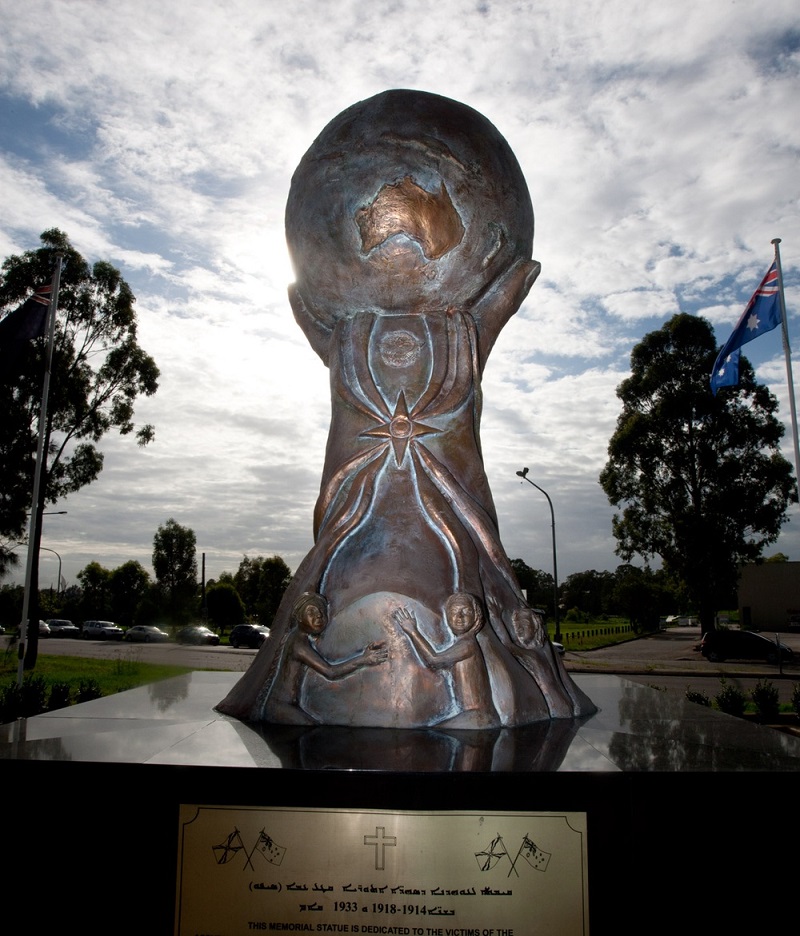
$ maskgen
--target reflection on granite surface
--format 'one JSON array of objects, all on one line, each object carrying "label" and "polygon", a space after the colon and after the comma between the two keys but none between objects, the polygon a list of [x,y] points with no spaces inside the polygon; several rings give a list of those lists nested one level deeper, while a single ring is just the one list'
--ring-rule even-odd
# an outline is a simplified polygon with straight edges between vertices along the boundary
[{"label": "reflection on granite surface", "polygon": [[279,757],[282,767],[298,769],[334,769],[417,772],[488,771],[554,771],[559,770],[580,723],[576,720],[554,720],[520,728],[483,730],[383,729],[323,726],[295,729],[287,726],[259,725],[250,726],[260,734],[269,748]]},{"label": "reflection on granite surface", "polygon": [[214,712],[213,707],[239,677],[237,673],[198,672],[0,727],[0,759],[60,760],[214,766],[419,772],[642,771],[800,771],[800,739],[767,728],[759,727],[659,691],[607,675],[578,675],[575,680],[600,709],[584,720],[555,720],[523,728],[480,731],[409,730],[322,727],[298,728],[246,724]]}]

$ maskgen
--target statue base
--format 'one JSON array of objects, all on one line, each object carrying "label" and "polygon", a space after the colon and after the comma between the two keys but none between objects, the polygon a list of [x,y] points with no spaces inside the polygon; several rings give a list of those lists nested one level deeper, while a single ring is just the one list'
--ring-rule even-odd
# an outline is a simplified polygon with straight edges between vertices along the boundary
[{"label": "statue base", "polygon": [[[765,893],[781,893],[795,872],[791,863],[774,862],[787,833],[787,822],[765,819],[764,802],[790,802],[800,766],[800,739],[758,727],[612,675],[577,675],[576,682],[599,704],[599,712],[565,730],[558,721],[524,730],[464,731],[254,727],[214,712],[213,703],[230,688],[238,673],[199,672],[0,727],[0,758],[8,788],[25,791],[27,807],[8,811],[5,831],[24,851],[56,837],[67,844],[73,867],[148,868],[147,900],[124,900],[128,873],[121,869],[77,908],[72,874],[46,873],[23,877],[17,889],[41,932],[74,919],[89,933],[113,928],[118,932],[181,933],[175,924],[181,880],[177,853],[184,831],[180,810],[192,805],[227,810],[233,818],[244,808],[343,811],[358,818],[375,811],[388,821],[372,818],[371,836],[399,812],[437,816],[503,814],[505,823],[521,820],[503,839],[515,855],[532,814],[586,814],[588,911],[584,932],[640,932],[642,906],[628,895],[652,894],[657,881],[670,888],[670,900],[659,902],[659,925],[667,929],[705,915],[692,880],[718,894],[742,873],[742,844],[753,858],[747,860],[747,889],[731,905],[715,900],[712,911],[718,926],[734,925],[748,907],[762,909]],[[249,869],[238,851],[238,864],[216,864],[225,837],[208,842],[198,855],[212,876],[228,874],[253,900],[259,892],[265,901],[249,927],[270,929],[269,889],[276,867],[261,849]],[[526,861],[519,879],[508,873],[492,890],[545,887],[552,878]],[[407,920],[386,910],[380,926],[437,928],[454,921]],[[385,887],[387,867],[347,881],[354,887]],[[62,791],[80,791],[81,809],[64,809]],[[403,906],[446,906],[432,898],[403,900]],[[314,903],[313,885],[328,886],[322,878],[309,882],[303,905]],[[329,858],[343,875],[343,856],[332,846]],[[736,803],[736,815],[713,806],[723,800]],[[456,929],[470,928],[464,909]],[[539,906],[531,895],[529,911],[533,920]]]}]

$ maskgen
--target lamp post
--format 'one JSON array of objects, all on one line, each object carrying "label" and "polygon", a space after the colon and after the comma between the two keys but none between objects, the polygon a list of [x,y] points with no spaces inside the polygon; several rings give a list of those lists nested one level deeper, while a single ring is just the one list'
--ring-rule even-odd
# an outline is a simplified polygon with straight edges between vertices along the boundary
[{"label": "lamp post", "polygon": [[[57,556],[59,563],[58,583],[57,594],[60,594],[61,590],[62,574],[62,560],[59,554],[54,550],[50,548],[40,546],[40,550],[43,549],[52,552]],[[61,510],[59,511],[47,511],[43,512],[43,516],[48,515],[68,515],[68,510]]]},{"label": "lamp post", "polygon": [[555,633],[554,638],[556,642],[561,642],[560,620],[558,598],[557,550],[556,545],[555,518],[553,505],[550,497],[546,491],[528,477],[529,468],[525,467],[523,469],[516,471],[516,475],[529,483],[542,493],[547,499],[551,513],[552,545],[553,559],[554,599]]},{"label": "lamp post", "polygon": [[57,594],[60,594],[61,590],[62,572],[62,560],[60,554],[55,550],[51,548],[40,546],[40,551],[44,550],[53,553],[58,559],[59,566],[58,569],[58,581]]}]

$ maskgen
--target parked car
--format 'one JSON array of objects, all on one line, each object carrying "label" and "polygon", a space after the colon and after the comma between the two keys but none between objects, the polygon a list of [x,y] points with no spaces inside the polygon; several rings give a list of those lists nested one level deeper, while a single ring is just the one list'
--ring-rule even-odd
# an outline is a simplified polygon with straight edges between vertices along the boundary
[{"label": "parked car", "polygon": [[123,629],[114,623],[109,621],[100,621],[94,620],[84,622],[82,635],[84,639],[99,639],[104,640],[108,639],[117,640],[122,640],[124,635]]},{"label": "parked car", "polygon": [[50,630],[51,637],[70,637],[75,638],[80,636],[80,629],[69,620],[63,619],[49,619],[46,623]]},{"label": "parked car", "polygon": [[151,643],[152,642],[167,642],[171,639],[167,633],[156,626],[146,625],[137,625],[128,629],[125,633],[124,638],[126,641]]},{"label": "parked car", "polygon": [[221,639],[211,629],[203,625],[190,625],[183,628],[177,633],[176,638],[179,643],[195,645],[219,645]]},{"label": "parked car", "polygon": [[229,640],[231,646],[238,649],[241,646],[248,647],[252,649],[256,649],[260,647],[269,635],[270,631],[267,627],[259,625],[247,624],[240,624],[233,628]]},{"label": "parked car", "polygon": [[721,662],[727,659],[762,660],[771,664],[777,664],[780,655],[784,662],[794,660],[793,651],[788,647],[757,633],[737,630],[714,630],[706,633],[700,645],[701,653],[711,662]]},{"label": "parked car", "polygon": [[40,619],[38,629],[38,634],[39,638],[47,638],[51,636],[51,632],[48,624],[44,621]]}]

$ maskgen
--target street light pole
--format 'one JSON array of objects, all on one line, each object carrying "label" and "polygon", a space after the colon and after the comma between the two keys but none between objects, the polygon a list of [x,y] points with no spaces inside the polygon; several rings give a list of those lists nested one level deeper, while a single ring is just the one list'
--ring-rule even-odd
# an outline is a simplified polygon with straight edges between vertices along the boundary
[{"label": "street light pole", "polygon": [[528,477],[529,468],[525,467],[521,470],[516,471],[516,475],[529,483],[542,493],[546,498],[548,502],[551,514],[552,544],[553,559],[554,599],[555,633],[554,638],[556,642],[561,642],[560,619],[559,611],[557,558],[555,516],[552,502],[550,497],[546,491]]},{"label": "street light pole", "polygon": [[[62,572],[62,560],[60,554],[55,550],[51,548],[40,546],[40,551],[44,550],[52,553],[57,556],[59,565],[58,570],[58,577],[57,594],[60,594],[61,590]],[[62,512],[66,514],[66,511]]]}]

